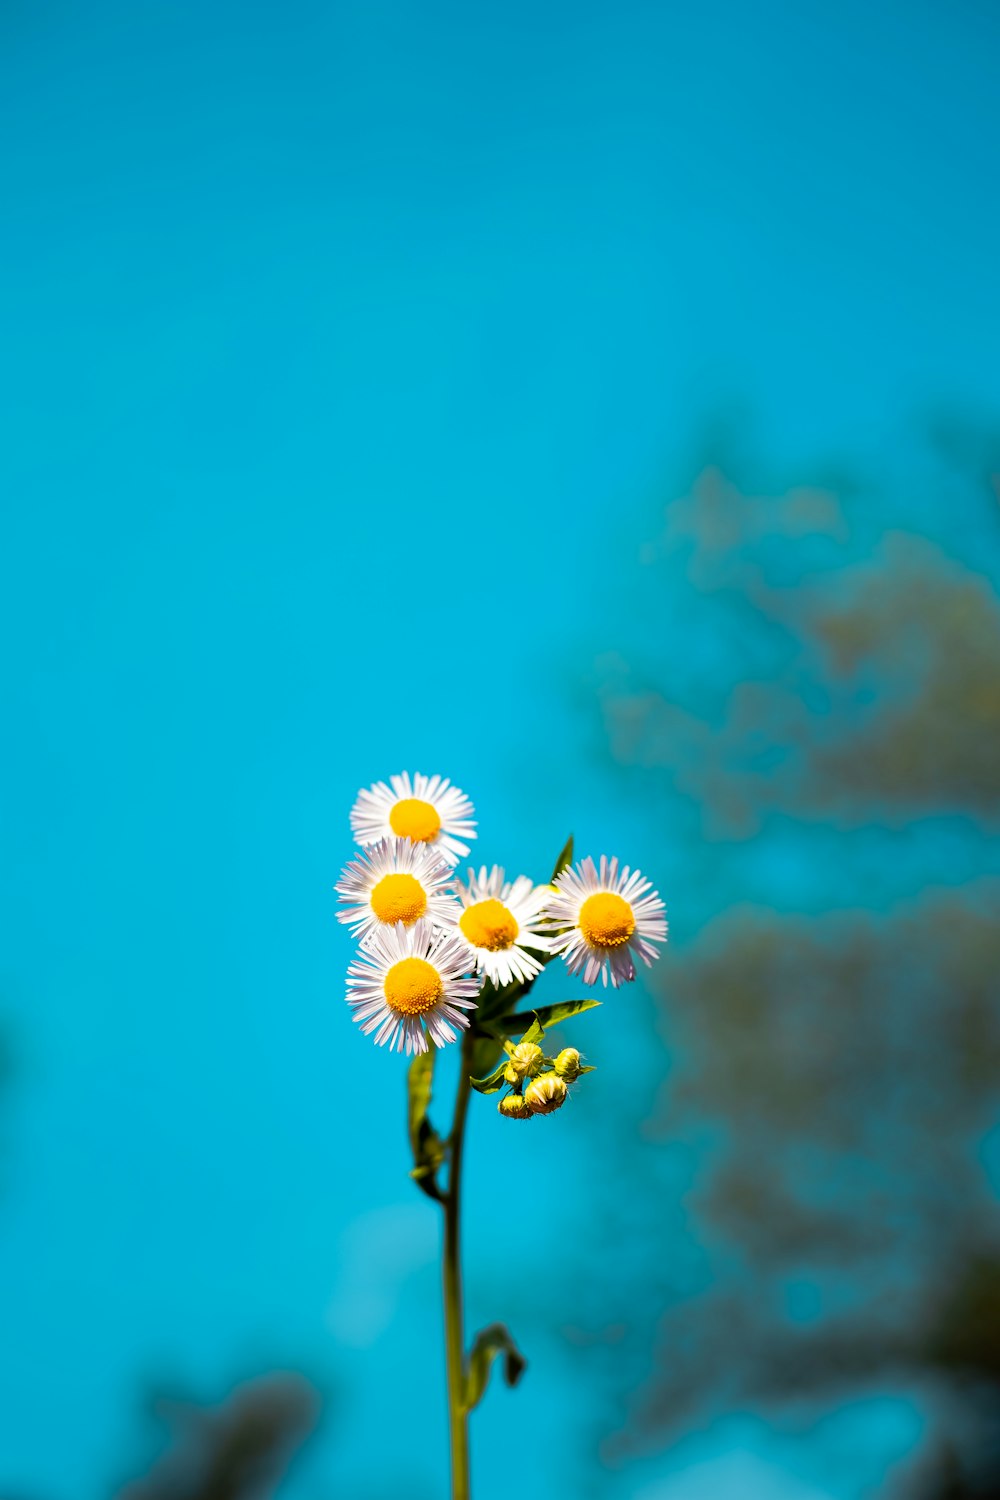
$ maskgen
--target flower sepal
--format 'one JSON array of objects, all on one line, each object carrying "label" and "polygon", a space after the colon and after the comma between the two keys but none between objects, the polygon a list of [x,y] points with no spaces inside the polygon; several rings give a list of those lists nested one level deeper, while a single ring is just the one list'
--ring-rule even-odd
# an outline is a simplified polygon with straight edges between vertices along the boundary
[{"label": "flower sepal", "polygon": [[544,1061],[542,1050],[536,1043],[523,1041],[512,1047],[508,1047],[508,1062],[504,1072],[505,1080],[512,1085],[519,1084],[525,1079],[533,1078],[540,1070]]},{"label": "flower sepal", "polygon": [[524,1101],[533,1113],[542,1114],[552,1113],[564,1105],[568,1096],[567,1083],[554,1071],[539,1075],[527,1087],[524,1094]]},{"label": "flower sepal", "polygon": [[500,1099],[498,1103],[498,1113],[504,1118],[521,1120],[531,1118],[533,1112],[521,1093],[511,1092]]}]

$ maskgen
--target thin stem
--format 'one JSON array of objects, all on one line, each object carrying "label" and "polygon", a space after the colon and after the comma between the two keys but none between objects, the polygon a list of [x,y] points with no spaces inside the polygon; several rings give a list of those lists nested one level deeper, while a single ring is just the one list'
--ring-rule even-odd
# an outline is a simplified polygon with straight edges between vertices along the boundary
[{"label": "thin stem", "polygon": [[466,1116],[469,1102],[472,1040],[468,1032],[463,1040],[460,1062],[460,1073],[451,1134],[451,1161],[447,1192],[444,1196],[443,1277],[447,1382],[448,1386],[452,1481],[452,1500],[469,1500],[470,1488],[468,1417],[465,1407],[465,1369],[460,1231],[461,1177]]}]

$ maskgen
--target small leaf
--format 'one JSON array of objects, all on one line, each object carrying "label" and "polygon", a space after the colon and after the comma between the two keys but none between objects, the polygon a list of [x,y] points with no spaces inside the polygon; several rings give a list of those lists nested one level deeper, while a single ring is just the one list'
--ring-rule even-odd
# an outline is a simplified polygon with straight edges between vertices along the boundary
[{"label": "small leaf", "polygon": [[504,1356],[504,1377],[508,1386],[513,1387],[517,1383],[526,1367],[526,1361],[518,1349],[505,1325],[497,1322],[478,1333],[471,1349],[465,1381],[464,1409],[468,1412],[474,1409],[484,1395],[493,1361],[499,1353]]},{"label": "small leaf", "polygon": [[[513,1034],[534,1019],[544,1027],[554,1026],[571,1017],[585,1012],[599,1006],[602,1002],[592,999],[585,999],[558,1003],[548,1006],[537,1007],[534,1012],[527,1012],[503,1017],[500,1024]],[[538,1040],[534,1036],[529,1040]]]},{"label": "small leaf", "polygon": [[436,1171],[446,1158],[447,1148],[432,1125],[427,1115],[432,1093],[435,1051],[432,1047],[425,1053],[415,1055],[408,1072],[408,1129],[414,1165],[410,1175],[428,1196],[440,1200],[441,1194],[436,1179]]},{"label": "small leaf", "polygon": [[433,1073],[436,1055],[435,1050],[431,1049],[426,1052],[416,1054],[410,1065],[408,1073],[408,1124],[411,1146],[416,1156],[418,1134],[421,1121],[426,1117],[432,1095]]},{"label": "small leaf", "polygon": [[549,884],[554,883],[557,877],[572,863],[574,848],[574,838],[571,834],[559,855],[552,873]]},{"label": "small leaf", "polygon": [[[544,1035],[544,1027],[542,1022],[535,1016],[520,1038],[521,1043],[541,1045]],[[530,1019],[527,1015],[522,1017],[510,1018],[514,1020],[524,1021]],[[516,1030],[517,1026],[511,1029]]]},{"label": "small leaf", "polygon": [[499,1091],[504,1085],[504,1071],[507,1065],[507,1059],[505,1055],[489,1075],[481,1078],[470,1078],[470,1083],[473,1089],[483,1094],[490,1094]]},{"label": "small leaf", "polygon": [[443,1196],[436,1179],[437,1171],[447,1158],[448,1148],[429,1121],[425,1119],[421,1124],[418,1142],[419,1158],[416,1165],[409,1174],[423,1192],[437,1201],[443,1201]]}]

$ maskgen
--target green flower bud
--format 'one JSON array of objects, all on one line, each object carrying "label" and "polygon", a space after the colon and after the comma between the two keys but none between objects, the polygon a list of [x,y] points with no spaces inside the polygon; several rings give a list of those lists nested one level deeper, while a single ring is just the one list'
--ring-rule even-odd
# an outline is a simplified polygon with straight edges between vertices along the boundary
[{"label": "green flower bud", "polygon": [[546,1114],[555,1111],[564,1104],[567,1096],[567,1085],[555,1072],[547,1072],[534,1079],[525,1091],[524,1101],[533,1113]]},{"label": "green flower bud", "polygon": [[498,1103],[498,1111],[503,1117],[518,1119],[530,1118],[533,1112],[520,1094],[513,1093],[503,1096]]},{"label": "green flower bud", "polygon": [[581,1055],[577,1049],[570,1047],[562,1050],[556,1057],[554,1061],[554,1069],[557,1074],[568,1082],[574,1082],[581,1074]]},{"label": "green flower bud", "polygon": [[522,1042],[512,1049],[505,1072],[506,1080],[513,1084],[527,1078],[533,1078],[538,1074],[543,1062],[543,1053],[540,1047],[533,1043]]}]

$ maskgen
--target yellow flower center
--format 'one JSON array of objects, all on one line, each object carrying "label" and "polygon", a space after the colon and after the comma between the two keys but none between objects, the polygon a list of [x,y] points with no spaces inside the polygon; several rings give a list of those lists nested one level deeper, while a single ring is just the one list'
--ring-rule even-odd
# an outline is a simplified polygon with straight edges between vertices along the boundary
[{"label": "yellow flower center", "polygon": [[595,947],[614,948],[626,943],[635,931],[635,918],[631,907],[627,901],[616,893],[608,892],[599,892],[587,898],[581,906],[578,919],[579,928],[586,940]]},{"label": "yellow flower center", "polygon": [[487,899],[468,907],[460,918],[459,925],[467,940],[475,947],[493,952],[509,949],[514,943],[518,935],[518,923],[508,908],[496,899]]},{"label": "yellow flower center", "polygon": [[439,973],[431,963],[417,957],[406,957],[389,968],[384,981],[385,1002],[397,1014],[405,1016],[421,1016],[433,1009],[443,996],[443,986]]},{"label": "yellow flower center", "polygon": [[402,922],[408,926],[424,915],[427,908],[427,897],[422,885],[413,875],[405,872],[385,875],[373,888],[370,899],[372,911],[381,922],[392,924]]},{"label": "yellow flower center", "polygon": [[415,798],[405,798],[395,803],[390,810],[389,819],[390,826],[395,834],[418,842],[429,842],[435,839],[441,829],[441,821],[438,813],[434,806],[426,800]]}]

